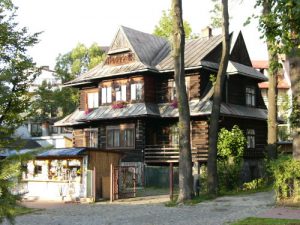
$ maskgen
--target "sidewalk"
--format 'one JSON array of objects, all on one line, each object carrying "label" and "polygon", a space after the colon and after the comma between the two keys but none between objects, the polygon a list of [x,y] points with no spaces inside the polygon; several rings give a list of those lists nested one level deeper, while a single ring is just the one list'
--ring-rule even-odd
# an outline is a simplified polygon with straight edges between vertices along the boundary
[{"label": "sidewalk", "polygon": [[300,209],[297,208],[297,209],[281,207],[277,207],[265,211],[257,216],[257,217],[264,218],[271,218],[288,219],[300,219]]}]

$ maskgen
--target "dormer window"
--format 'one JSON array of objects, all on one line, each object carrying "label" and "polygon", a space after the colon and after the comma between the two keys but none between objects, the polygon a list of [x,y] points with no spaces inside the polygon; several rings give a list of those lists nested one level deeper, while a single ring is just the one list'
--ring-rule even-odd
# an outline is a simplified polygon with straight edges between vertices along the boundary
[{"label": "dormer window", "polygon": [[255,102],[256,98],[255,89],[254,87],[246,87],[245,93],[246,99],[246,105],[248,106],[255,107],[256,105],[256,100]]},{"label": "dormer window", "polygon": [[88,109],[91,109],[99,107],[99,93],[97,92],[90,92],[92,93],[87,93],[88,107]]},{"label": "dormer window", "polygon": [[104,87],[102,88],[101,89],[101,100],[102,104],[109,103],[113,102],[112,101],[112,88],[110,87]]},{"label": "dormer window", "polygon": [[115,101],[126,101],[126,85],[122,85],[115,88],[115,99],[116,97]]},{"label": "dormer window", "polygon": [[131,84],[131,100],[142,100],[143,87],[142,83],[138,83],[134,84]]}]

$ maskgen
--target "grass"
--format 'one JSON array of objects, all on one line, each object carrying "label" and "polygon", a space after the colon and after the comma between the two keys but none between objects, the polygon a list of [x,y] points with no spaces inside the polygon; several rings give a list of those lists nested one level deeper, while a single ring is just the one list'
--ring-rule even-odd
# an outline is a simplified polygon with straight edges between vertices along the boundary
[{"label": "grass", "polygon": [[[268,187],[263,187],[256,189],[251,190],[247,190],[243,191],[244,190],[228,191],[224,191],[220,193],[217,197],[228,196],[235,196],[252,194],[260,192],[272,191],[272,187],[270,186]],[[191,200],[184,202],[184,204],[189,205],[195,205],[201,202],[211,200],[216,198],[205,193],[200,193],[200,196],[197,196],[195,197]],[[170,207],[174,207],[178,205],[176,202],[177,201],[178,193],[178,191],[174,196],[174,200],[170,201],[165,204],[165,206]]]},{"label": "grass", "polygon": [[21,215],[28,214],[33,212],[39,210],[39,209],[28,208],[23,206],[18,206],[11,211],[13,217],[15,217]]},{"label": "grass", "polygon": [[226,191],[220,191],[222,192],[218,195],[221,196],[231,196],[246,195],[260,192],[264,192],[273,190],[273,187],[271,186],[263,186],[265,187],[260,187],[256,189],[246,190],[242,190]]},{"label": "grass", "polygon": [[290,219],[284,219],[266,218],[260,218],[250,217],[245,219],[237,221],[231,224],[232,225],[300,225],[300,220]]}]

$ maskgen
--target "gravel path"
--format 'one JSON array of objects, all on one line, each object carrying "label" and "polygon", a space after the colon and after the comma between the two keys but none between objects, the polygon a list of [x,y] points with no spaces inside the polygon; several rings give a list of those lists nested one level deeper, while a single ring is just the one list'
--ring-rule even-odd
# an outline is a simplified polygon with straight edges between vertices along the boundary
[{"label": "gravel path", "polygon": [[245,196],[221,197],[215,200],[205,202],[192,206],[165,207],[163,203],[146,203],[145,200],[139,201],[113,203],[81,204],[65,204],[55,208],[50,207],[45,210],[35,212],[35,213],[17,217],[16,221],[16,225],[35,225],[39,224],[64,225],[118,225],[171,225],[175,224],[190,225],[194,224],[213,225],[224,224],[239,219],[251,216],[255,216],[271,208],[274,202],[274,198],[272,192],[265,192]]}]

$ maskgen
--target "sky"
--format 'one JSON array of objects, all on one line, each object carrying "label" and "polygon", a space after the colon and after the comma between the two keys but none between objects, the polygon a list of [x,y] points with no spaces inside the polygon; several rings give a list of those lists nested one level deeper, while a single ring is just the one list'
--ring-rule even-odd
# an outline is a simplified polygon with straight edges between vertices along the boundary
[{"label": "sky", "polygon": [[[28,27],[30,33],[39,32],[44,32],[39,36],[40,42],[32,48],[29,52],[38,66],[47,65],[54,69],[56,57],[60,54],[64,54],[72,50],[78,43],[82,43],[89,47],[93,42],[105,47],[110,45],[120,25],[125,26],[151,34],[158,23],[163,11],[169,9],[171,5],[171,0],[74,0],[12,0],[18,8],[16,21],[22,26]],[[242,27],[246,19],[254,13],[254,4],[255,0],[231,0],[229,4],[229,13],[232,18],[230,25],[230,30],[242,30],[251,59],[256,60],[267,59],[266,46],[260,38],[257,27],[257,22],[253,22],[246,27]],[[190,23],[193,33],[200,33],[202,29],[210,24],[210,16],[209,12],[212,8],[211,0],[183,0],[183,18]]]}]

